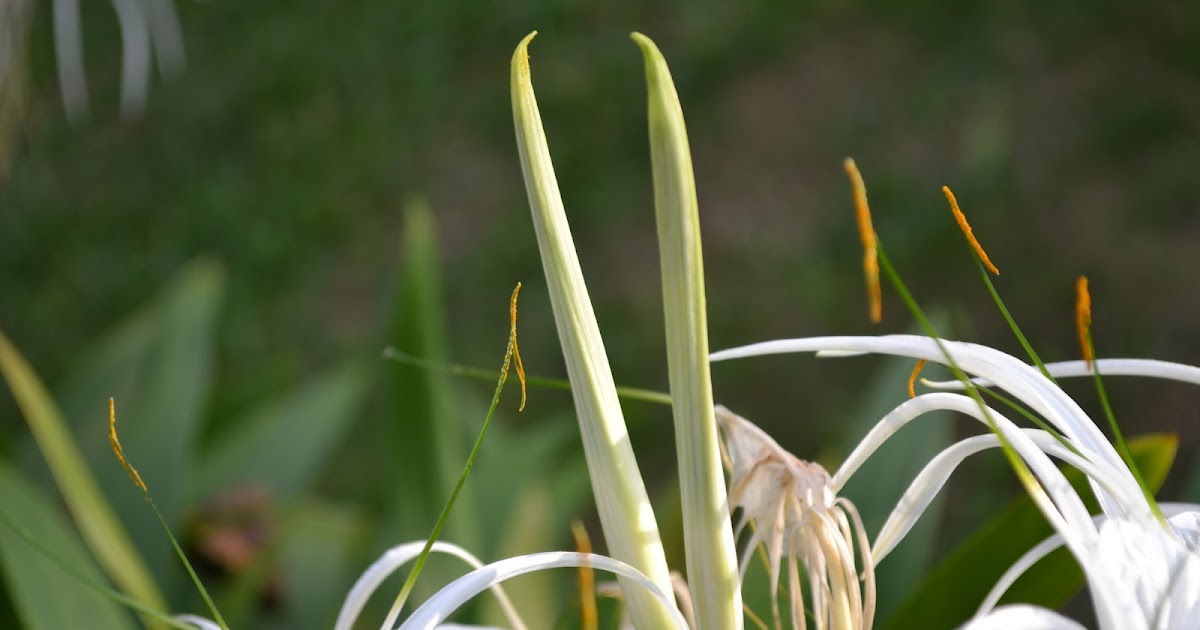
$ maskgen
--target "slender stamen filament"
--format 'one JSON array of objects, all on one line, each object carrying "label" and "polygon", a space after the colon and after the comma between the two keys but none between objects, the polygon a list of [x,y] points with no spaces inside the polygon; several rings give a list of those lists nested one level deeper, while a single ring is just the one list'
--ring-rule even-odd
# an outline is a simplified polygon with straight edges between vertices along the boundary
[{"label": "slender stamen filament", "polygon": [[873,323],[880,323],[882,315],[882,303],[876,235],[873,229],[864,181],[853,159],[848,157],[844,161],[844,168],[850,179],[858,229],[864,252],[863,265],[867,288],[870,318]]},{"label": "slender stamen filament", "polygon": [[991,261],[986,252],[973,234],[973,231],[964,214],[961,210],[954,195],[948,186],[943,186],[942,190],[948,201],[955,219],[968,242],[984,266],[994,275],[999,275],[999,271]]}]

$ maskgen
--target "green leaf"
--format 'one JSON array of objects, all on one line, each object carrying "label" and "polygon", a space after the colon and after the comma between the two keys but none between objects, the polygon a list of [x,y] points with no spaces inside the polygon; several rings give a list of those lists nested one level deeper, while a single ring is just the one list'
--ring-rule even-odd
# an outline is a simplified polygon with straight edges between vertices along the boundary
[{"label": "green leaf", "polygon": [[356,412],[366,388],[366,371],[360,363],[353,362],[317,377],[265,404],[246,418],[232,424],[199,459],[188,495],[194,500],[202,499],[219,490],[237,485],[254,485],[264,487],[273,499],[286,503],[298,497],[306,488],[358,416]]},{"label": "green leaf", "polygon": [[[565,360],[604,535],[610,555],[638,569],[667,593],[672,586],[654,516],[632,447],[598,325],[588,293],[562,201],[531,80],[528,45],[536,32],[522,40],[512,56],[510,84],[516,139],[540,253],[561,346]],[[662,605],[638,587],[623,589],[635,626],[650,628],[667,627],[672,621]]]},{"label": "green leaf", "polygon": [[[877,533],[908,487],[927,462],[949,445],[954,437],[953,413],[934,412],[924,415],[895,434],[855,474],[840,493],[854,502],[868,532]],[[925,513],[903,540],[876,569],[877,593],[876,619],[884,619],[900,605],[917,584],[913,577],[926,575],[933,562],[941,516],[945,501],[941,495],[930,504]],[[853,422],[842,436],[850,449],[886,414],[907,397],[906,383],[916,362],[903,359],[888,359],[866,391],[865,400],[856,409]],[[949,333],[948,319],[943,313],[931,312],[930,321],[944,337]]]},{"label": "green leaf", "polygon": [[[165,601],[144,562],[87,466],[81,451],[68,430],[58,409],[31,367],[4,335],[0,332],[0,369],[65,500],[66,504],[84,539],[104,570],[121,591],[153,608],[166,609]],[[126,482],[133,492],[138,492],[126,477]],[[139,509],[149,512],[143,501]]]},{"label": "green leaf", "polygon": [[99,482],[130,531],[154,573],[162,578],[175,560],[170,544],[150,510],[109,449],[105,427],[108,397],[115,398],[120,436],[128,459],[139,471],[171,527],[177,528],[186,496],[186,478],[190,470],[203,411],[210,392],[214,333],[224,279],[222,268],[212,260],[200,260],[183,269],[150,303],[116,326],[111,333],[86,351],[58,391],[57,397]]},{"label": "green leaf", "polygon": [[708,335],[699,216],[694,177],[683,114],[667,63],[656,45],[641,33],[631,35],[644,55],[648,97],[648,120],[662,282],[670,390],[672,399],[683,518],[688,582],[693,594],[695,621],[699,629],[736,629],[742,627],[741,594],[719,447],[708,358]]},{"label": "green leaf", "polygon": [[[386,490],[391,523],[383,531],[389,542],[426,536],[432,516],[438,513],[455,486],[460,470],[459,466],[468,443],[464,437],[465,414],[447,374],[415,366],[390,363],[384,365],[382,442],[386,444],[391,478],[397,481]],[[395,289],[387,341],[397,350],[442,364],[450,360],[435,222],[430,208],[423,200],[409,200],[404,209],[402,256]],[[455,518],[448,525],[448,537],[469,548],[477,549],[478,533],[473,502],[474,488],[466,487]]]},{"label": "green leaf", "polygon": [[301,630],[331,627],[348,588],[362,568],[357,561],[357,553],[367,534],[366,522],[356,511],[317,501],[305,501],[290,510],[284,528],[279,570],[280,586],[285,592],[285,627]]},{"label": "green leaf", "polygon": [[[921,584],[917,590],[882,627],[886,629],[924,628],[954,628],[967,620],[975,611],[1002,574],[1026,552],[1052,534],[1053,530],[1029,498],[1023,494],[946,558]],[[1083,586],[1084,579],[1073,557],[1061,548],[1031,568],[1009,591],[1002,602],[1022,602],[1054,609],[1059,608]],[[1162,485],[1175,457],[1178,441],[1174,435],[1150,434],[1129,441],[1130,450],[1148,485],[1156,490]],[[1067,478],[1093,514],[1100,512],[1084,475],[1072,468],[1065,471]]]},{"label": "green leaf", "polygon": [[[86,628],[98,630],[121,630],[135,627],[129,614],[118,604],[67,572],[30,545],[9,527],[0,526],[0,558],[7,589],[23,627],[29,630],[59,630],[63,628]],[[55,554],[56,558],[78,574],[96,583],[104,583],[105,579],[71,525],[57,510],[54,502],[8,463],[0,461],[0,508],[5,518]]]}]

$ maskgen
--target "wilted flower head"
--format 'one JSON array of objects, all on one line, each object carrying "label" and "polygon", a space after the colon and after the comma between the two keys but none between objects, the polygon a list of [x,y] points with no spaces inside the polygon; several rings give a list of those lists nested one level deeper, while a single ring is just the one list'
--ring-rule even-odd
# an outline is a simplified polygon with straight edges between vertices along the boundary
[{"label": "wilted flower head", "polygon": [[[803,461],[785,450],[761,429],[720,405],[715,415],[723,434],[730,475],[729,499],[731,508],[743,510],[734,532],[738,538],[749,524],[753,529],[739,566],[743,578],[757,546],[765,546],[772,593],[772,608],[776,627],[780,626],[777,596],[782,564],[786,558],[791,605],[791,625],[795,628],[806,628],[805,600],[801,584],[800,567],[802,563],[810,590],[808,598],[817,628],[870,628],[874,614],[875,596],[874,569],[864,527],[853,503],[834,494],[829,473],[819,464]],[[856,570],[856,542],[863,570],[861,581]]]}]

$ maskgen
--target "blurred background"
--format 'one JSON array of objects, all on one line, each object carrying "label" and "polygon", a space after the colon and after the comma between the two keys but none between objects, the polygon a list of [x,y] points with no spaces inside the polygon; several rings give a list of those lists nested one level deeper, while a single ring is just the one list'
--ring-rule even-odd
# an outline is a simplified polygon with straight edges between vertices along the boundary
[{"label": "blurred background", "polygon": [[[3,0],[0,21],[0,325],[51,387],[109,494],[176,603],[192,601],[160,533],[104,448],[104,398],[130,399],[129,452],[180,489],[154,493],[213,581],[240,596],[244,626],[326,627],[351,580],[386,544],[426,535],[478,429],[493,385],[400,366],[380,358],[385,345],[438,360],[495,368],[505,348],[508,294],[521,281],[520,345],[530,374],[564,376],[515,149],[508,91],[509,56],[522,35],[539,29],[531,49],[534,84],[575,238],[618,384],[665,389],[666,375],[641,60],[628,32],[652,36],[670,62],[689,128],[704,228],[711,345],[716,348],[785,336],[911,332],[913,319],[886,288],[883,324],[869,325],[843,156],[854,156],[868,184],[877,231],[918,298],[952,337],[1021,350],[987,295],[939,188],[950,185],[1000,272],[995,284],[1044,360],[1076,359],[1073,284],[1078,273],[1090,278],[1098,354],[1197,362],[1200,348],[1200,6],[1167,1],[1054,6],[1030,2],[887,2],[602,3],[526,0],[490,4],[295,0],[287,3],[184,2],[176,6],[187,63],[154,75],[143,104],[124,108],[122,35],[113,5],[87,1],[78,13],[91,114],[71,110],[59,80],[52,3]],[[524,415],[509,391],[473,483],[478,495],[451,523],[450,539],[474,541],[485,560],[509,551],[569,547],[568,520],[593,518],[568,394],[534,388]],[[797,455],[835,466],[875,418],[902,400],[909,365],[872,358],[826,360],[794,355],[714,366],[717,399],[763,427]],[[1200,502],[1200,390],[1176,384],[1113,378],[1107,383],[1126,433],[1175,432],[1180,451],[1162,496]],[[1018,493],[1000,456],[978,457],[952,482],[914,568],[933,563]],[[630,401],[627,420],[677,566],[681,567],[669,409]],[[12,399],[0,396],[0,448],[36,482],[52,488]],[[307,536],[329,557],[256,562],[255,551]],[[964,421],[943,420],[911,440],[920,450],[979,430]],[[921,464],[907,452],[906,474],[867,516],[877,525]],[[1067,385],[1088,410],[1100,413],[1089,382]],[[324,568],[321,579],[293,577],[288,561]],[[10,566],[3,615],[21,608]],[[519,474],[503,463],[545,451]],[[298,468],[285,479],[268,479],[289,462]],[[905,597],[883,596],[881,616]]]}]

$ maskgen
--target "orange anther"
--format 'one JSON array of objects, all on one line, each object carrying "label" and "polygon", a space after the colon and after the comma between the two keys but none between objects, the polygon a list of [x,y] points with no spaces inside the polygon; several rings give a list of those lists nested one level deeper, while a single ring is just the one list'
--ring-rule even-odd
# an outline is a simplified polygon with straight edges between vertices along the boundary
[{"label": "orange anther", "polygon": [[960,208],[954,195],[947,186],[943,186],[942,190],[950,204],[955,219],[964,235],[973,249],[984,265],[992,274],[999,275],[999,271],[990,260],[987,254],[973,234],[972,229]]},{"label": "orange anther", "polygon": [[[595,630],[598,626],[598,615],[595,594],[595,587],[594,572],[591,566],[582,562],[578,569],[581,613],[580,627],[586,630]],[[581,553],[592,553],[592,547],[586,529],[582,523],[575,520],[572,524],[572,532],[577,551]]]},{"label": "orange anther", "polygon": [[916,398],[915,387],[915,382],[926,363],[926,360],[920,359],[916,364],[912,372],[911,373],[907,383],[907,390],[910,398]]},{"label": "orange anther", "polygon": [[1083,357],[1088,368],[1091,369],[1094,358],[1094,351],[1090,333],[1090,327],[1092,322],[1090,293],[1088,289],[1088,281],[1086,276],[1080,275],[1076,283],[1076,292],[1077,296],[1075,310],[1077,332]]},{"label": "orange anther", "polygon": [[512,294],[510,302],[510,336],[512,344],[514,364],[521,386],[521,400],[519,411],[523,411],[526,403],[526,378],[521,357],[517,343],[517,335],[516,331],[517,321],[517,305],[518,295],[522,284],[518,282]]},{"label": "orange anther", "polygon": [[146,485],[134,467],[129,463],[124,454],[116,432],[115,424],[116,420],[115,411],[115,402],[111,397],[109,400],[109,437],[111,446],[116,456],[124,468],[131,479],[144,493],[148,492]]},{"label": "orange anther", "polygon": [[863,264],[869,302],[870,319],[874,323],[881,322],[882,304],[881,289],[879,279],[878,252],[875,232],[873,230],[865,186],[861,175],[853,159],[848,157],[844,161],[844,168],[850,179],[858,229],[864,252]]}]

